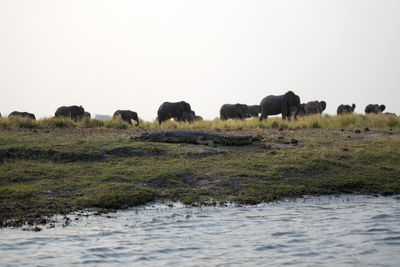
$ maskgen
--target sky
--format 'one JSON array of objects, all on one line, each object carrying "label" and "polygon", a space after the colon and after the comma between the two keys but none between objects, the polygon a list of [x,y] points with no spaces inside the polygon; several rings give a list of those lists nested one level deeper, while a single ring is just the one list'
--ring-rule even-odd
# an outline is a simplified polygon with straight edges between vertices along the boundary
[{"label": "sky", "polygon": [[137,112],[142,119],[149,121],[156,119],[158,107],[164,102],[187,101],[196,113],[206,119],[213,119],[219,116],[219,108],[226,103],[258,104],[267,95],[279,95],[291,90],[300,96],[302,102],[324,99],[327,103],[326,113],[335,115],[338,104],[356,104],[356,113],[364,113],[365,106],[370,103],[386,105],[386,111],[400,113],[400,0],[265,0],[261,1],[211,0],[192,1],[188,0],[148,0],[144,1],[122,0],[47,0],[0,0],[0,114],[6,115],[15,110],[33,112],[37,118],[51,117],[59,106],[81,105],[92,114],[113,114],[116,109],[129,109]]}]

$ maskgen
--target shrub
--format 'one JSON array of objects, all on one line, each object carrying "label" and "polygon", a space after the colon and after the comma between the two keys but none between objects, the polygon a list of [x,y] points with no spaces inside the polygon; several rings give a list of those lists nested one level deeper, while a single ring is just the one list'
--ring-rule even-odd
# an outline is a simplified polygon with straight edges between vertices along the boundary
[{"label": "shrub", "polygon": [[273,121],[271,125],[271,127],[275,129],[279,128],[279,123],[277,121]]},{"label": "shrub", "polygon": [[319,122],[317,121],[312,121],[311,125],[309,126],[312,128],[321,128],[321,126]]},{"label": "shrub", "polygon": [[108,128],[125,129],[127,129],[129,126],[129,124],[121,119],[120,117],[116,117],[110,120],[107,120],[104,124],[105,127]]},{"label": "shrub", "polygon": [[400,127],[400,121],[399,117],[392,115],[384,115],[382,116],[387,116],[387,126],[390,127]]},{"label": "shrub", "polygon": [[7,118],[14,127],[25,128],[30,128],[30,129],[38,127],[37,126],[37,122],[34,120],[33,119],[16,116],[11,116]]},{"label": "shrub", "polygon": [[354,115],[350,114],[341,114],[343,115],[339,115],[336,117],[338,124],[339,128],[344,128],[352,126],[354,126],[356,122],[356,117]]},{"label": "shrub", "polygon": [[49,119],[47,118],[43,119],[39,122],[41,126],[59,127],[60,128],[76,126],[76,122],[69,118],[63,117],[55,117]]},{"label": "shrub", "polygon": [[99,128],[104,127],[105,123],[106,122],[95,119],[83,118],[82,120],[78,122],[77,126],[79,127],[88,128]]},{"label": "shrub", "polygon": [[0,127],[4,128],[8,128],[12,127],[12,123],[11,122],[8,118],[0,118]]},{"label": "shrub", "polygon": [[91,121],[90,119],[90,123],[91,127],[97,128],[104,127],[105,123],[104,121],[96,119],[92,119]]},{"label": "shrub", "polygon": [[287,123],[286,121],[283,121],[279,123],[279,129],[288,129],[289,127],[289,123],[291,122]]}]

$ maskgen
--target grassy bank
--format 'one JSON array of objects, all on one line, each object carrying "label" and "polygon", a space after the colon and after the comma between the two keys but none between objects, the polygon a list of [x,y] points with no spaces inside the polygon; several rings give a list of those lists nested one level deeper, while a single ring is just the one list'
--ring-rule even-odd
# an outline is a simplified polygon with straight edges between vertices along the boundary
[{"label": "grassy bank", "polygon": [[[240,128],[247,129],[287,129],[291,128],[314,129],[322,128],[327,129],[354,128],[375,128],[400,127],[400,117],[394,115],[378,114],[368,114],[364,115],[358,114],[348,114],[337,116],[332,116],[327,115],[315,115],[299,117],[297,121],[285,121],[278,117],[271,117],[259,123],[258,119],[236,120],[223,121],[218,119],[203,121],[197,121],[193,123],[179,123],[172,121],[165,122],[160,126],[156,121],[152,122],[140,121],[140,128],[148,130],[179,129],[203,129],[207,130],[224,129],[236,129]],[[26,128],[30,129],[51,128],[71,128],[75,127],[82,128],[103,128],[122,129],[137,128],[125,122],[119,118],[102,121],[94,119],[86,119],[76,122],[67,118],[45,118],[35,121],[25,118],[11,117],[9,118],[0,118],[0,128]]]},{"label": "grassy bank", "polygon": [[0,119],[0,226],[20,225],[26,222],[45,223],[43,216],[86,208],[118,209],[144,204],[151,201],[165,199],[178,200],[188,204],[222,201],[234,201],[251,204],[307,195],[336,194],[344,193],[387,194],[400,193],[400,134],[398,116],[376,116],[348,115],[343,116],[314,116],[294,122],[285,122],[277,118],[260,123],[256,120],[242,121],[205,121],[192,124],[170,122],[162,125],[162,129],[184,128],[208,130],[219,133],[239,135],[250,134],[262,137],[261,141],[248,146],[236,147],[219,146],[215,148],[202,145],[130,142],[127,137],[146,131],[160,129],[156,123],[142,123],[141,128],[127,127],[109,127],[102,125],[87,127],[71,124],[67,126],[47,125],[48,121],[38,120],[33,128],[9,124],[12,119]]}]

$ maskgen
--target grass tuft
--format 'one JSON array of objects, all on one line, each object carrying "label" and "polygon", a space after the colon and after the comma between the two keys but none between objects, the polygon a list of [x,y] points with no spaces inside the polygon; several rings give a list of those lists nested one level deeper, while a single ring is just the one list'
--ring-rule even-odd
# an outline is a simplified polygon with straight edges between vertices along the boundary
[{"label": "grass tuft", "polygon": [[54,127],[63,128],[70,127],[74,127],[76,126],[76,122],[69,118],[57,117],[53,117],[55,118],[46,118],[39,121],[39,125],[45,127]]},{"label": "grass tuft", "polygon": [[130,128],[128,127],[131,125],[121,119],[121,117],[116,117],[110,120],[105,121],[104,126],[107,128],[124,129]]}]

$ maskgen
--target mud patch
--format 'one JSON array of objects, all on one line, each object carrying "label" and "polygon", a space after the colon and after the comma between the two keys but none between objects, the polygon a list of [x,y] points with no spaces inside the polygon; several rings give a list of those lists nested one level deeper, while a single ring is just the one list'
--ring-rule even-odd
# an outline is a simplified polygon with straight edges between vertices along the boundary
[{"label": "mud patch", "polygon": [[61,152],[53,150],[38,150],[27,148],[12,148],[4,150],[0,150],[0,163],[4,163],[8,160],[22,159],[23,160],[46,160],[54,162],[59,162],[63,163],[68,162],[97,162],[106,160],[108,158],[117,157],[121,158],[140,157],[144,157],[159,156],[165,154],[165,151],[158,149],[142,149],[126,147],[121,147],[110,150],[102,151],[94,153],[75,153]]},{"label": "mud patch", "polygon": [[55,162],[79,162],[100,161],[104,159],[103,155],[96,154],[92,154],[82,153],[78,154],[74,153],[59,152],[52,150],[45,151],[41,150],[30,149],[22,148],[11,148],[6,150],[0,151],[0,162],[2,163],[9,159],[13,159],[36,160],[49,160]]},{"label": "mud patch", "polygon": [[105,151],[104,154],[109,156],[124,157],[130,157],[137,156],[141,157],[158,156],[165,154],[166,154],[165,151],[158,149],[152,148],[154,149],[142,149],[127,147],[119,147],[121,148],[116,148],[111,150]]}]

